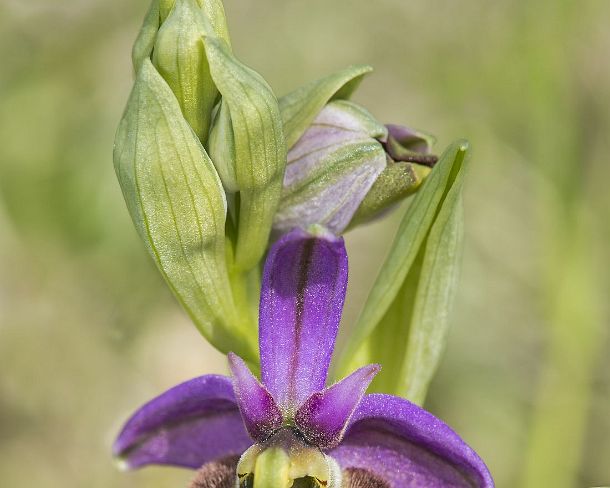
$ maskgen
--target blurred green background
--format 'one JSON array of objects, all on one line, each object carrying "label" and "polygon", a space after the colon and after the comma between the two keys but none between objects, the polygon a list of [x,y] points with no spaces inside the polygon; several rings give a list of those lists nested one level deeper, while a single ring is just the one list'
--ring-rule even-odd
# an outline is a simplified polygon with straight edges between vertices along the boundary
[{"label": "blurred green background", "polygon": [[[396,0],[225,0],[236,55],[262,73],[280,96],[300,84],[353,63],[371,63],[375,68],[355,97],[383,121],[413,125],[439,135],[438,150],[458,137],[467,137],[475,148],[466,191],[466,242],[462,279],[446,354],[426,406],[453,426],[487,461],[499,487],[598,486],[610,483],[610,372],[608,302],[610,259],[610,33],[608,0],[570,1]],[[149,3],[144,0],[2,0],[0,7],[0,425],[0,485],[7,487],[183,487],[192,474],[178,469],[153,468],[130,474],[118,473],[110,458],[110,444],[121,423],[134,408],[171,385],[202,373],[225,371],[224,359],[204,342],[174,301],[133,230],[111,164],[113,137],[131,86],[130,48]],[[345,327],[354,321],[402,212],[395,212],[391,218],[348,234],[351,272]]]}]

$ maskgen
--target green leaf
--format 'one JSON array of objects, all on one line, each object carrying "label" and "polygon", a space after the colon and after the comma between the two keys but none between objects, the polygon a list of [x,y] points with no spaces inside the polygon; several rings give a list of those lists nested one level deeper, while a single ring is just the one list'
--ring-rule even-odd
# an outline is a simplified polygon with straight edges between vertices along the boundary
[{"label": "green leaf", "polygon": [[463,226],[462,208],[459,204],[453,208],[447,208],[435,223],[418,256],[397,295],[366,347],[372,352],[384,351],[383,355],[375,354],[377,358],[385,358],[385,369],[392,374],[383,375],[373,389],[382,392],[388,391],[401,395],[418,404],[422,404],[443,351],[448,330],[448,316],[452,306],[458,278],[462,244]]},{"label": "green leaf", "polygon": [[248,325],[239,322],[232,297],[225,257],[225,235],[226,202],[219,178],[211,162],[196,136],[182,116],[179,105],[170,88],[148,60],[144,60],[117,133],[114,153],[115,169],[136,228],[170,287],[204,336],[221,351],[238,350],[253,362],[256,358],[255,343],[247,334]]},{"label": "green leaf", "polygon": [[404,396],[416,403],[422,403],[430,381],[437,367],[445,342],[449,315],[455,291],[460,261],[463,226],[461,196],[468,145],[464,141],[455,143],[447,149],[415,197],[404,216],[390,251],[375,282],[348,343],[340,368],[343,373],[365,363],[378,362],[385,367],[373,384],[373,390]]},{"label": "green leaf", "polygon": [[132,59],[134,70],[137,73],[144,60],[149,59],[152,53],[160,23],[160,13],[159,0],[153,0],[146,15],[142,26],[132,49]]},{"label": "green leaf", "polygon": [[272,223],[279,201],[286,162],[286,149],[278,103],[270,87],[260,75],[237,60],[230,51],[226,43],[216,37],[206,37],[204,41],[213,79],[229,109],[232,124],[235,149],[235,176],[239,192],[239,202],[238,233],[235,256],[235,264],[238,269],[246,270],[256,266],[266,250]]},{"label": "green leaf", "polygon": [[339,99],[348,99],[359,85],[365,75],[373,70],[370,66],[362,65],[356,65],[330,75],[326,77],[307,84],[280,98],[279,102],[287,147],[291,148],[303,134],[317,115],[330,100]]}]

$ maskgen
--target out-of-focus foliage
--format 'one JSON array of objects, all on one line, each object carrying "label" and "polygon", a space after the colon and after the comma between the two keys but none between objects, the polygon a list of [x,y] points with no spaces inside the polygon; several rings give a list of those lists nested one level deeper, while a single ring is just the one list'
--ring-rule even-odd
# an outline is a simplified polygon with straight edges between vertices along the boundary
[{"label": "out-of-focus foliage", "polygon": [[[354,98],[381,120],[428,128],[439,136],[439,148],[457,137],[468,137],[474,149],[465,190],[465,259],[448,348],[426,406],[454,426],[488,463],[500,488],[523,485],[526,456],[538,462],[526,470],[530,487],[556,453],[578,459],[576,486],[600,486],[610,481],[610,384],[607,295],[610,263],[610,193],[606,188],[610,175],[610,62],[609,3],[605,0],[574,2],[548,0],[487,2],[471,0],[378,0],[370,3],[347,0],[225,0],[235,54],[264,75],[278,95],[350,64],[371,63],[375,68]],[[118,473],[110,460],[110,442],[124,416],[153,395],[196,374],[224,371],[224,360],[203,341],[165,288],[132,227],[111,165],[112,140],[132,83],[130,49],[148,5],[146,1],[92,0],[5,0],[0,7],[0,406],[0,471],[3,486],[182,487],[191,474],[180,470],[152,469],[128,475]],[[356,317],[391,241],[399,214],[393,218],[347,234],[352,267],[344,333]],[[536,417],[545,419],[533,433],[528,429]],[[548,350],[555,366],[545,367]]]}]

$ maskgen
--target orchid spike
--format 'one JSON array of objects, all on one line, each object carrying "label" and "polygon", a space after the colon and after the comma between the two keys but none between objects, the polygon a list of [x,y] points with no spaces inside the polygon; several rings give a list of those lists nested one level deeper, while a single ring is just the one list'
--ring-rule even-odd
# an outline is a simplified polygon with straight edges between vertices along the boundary
[{"label": "orchid spike", "polygon": [[404,399],[382,394],[365,395],[365,390],[379,369],[377,365],[365,366],[334,385],[325,387],[328,368],[334,347],[347,286],[347,257],[343,240],[320,230],[311,233],[294,229],[272,247],[265,265],[260,306],[260,348],[262,381],[255,378],[241,359],[230,353],[229,360],[233,378],[209,375],[190,380],[167,391],[138,410],[125,425],[114,446],[114,452],[129,469],[157,463],[199,469],[190,488],[221,488],[358,487],[403,488],[416,487],[493,488],[493,481],[483,461],[453,430],[436,417]]}]

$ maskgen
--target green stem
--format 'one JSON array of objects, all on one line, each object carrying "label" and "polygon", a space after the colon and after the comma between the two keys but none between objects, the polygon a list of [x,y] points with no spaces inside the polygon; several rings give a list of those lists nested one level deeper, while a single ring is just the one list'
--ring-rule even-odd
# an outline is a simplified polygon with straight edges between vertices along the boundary
[{"label": "green stem", "polygon": [[588,14],[582,3],[551,0],[535,0],[524,5],[524,23],[520,38],[523,43],[519,52],[521,67],[527,75],[527,90],[523,93],[528,109],[526,119],[530,130],[528,143],[540,173],[543,228],[541,232],[546,262],[542,271],[544,318],[549,325],[546,348],[525,456],[525,467],[522,480],[523,488],[569,488],[579,485],[577,477],[582,460],[585,432],[591,395],[591,385],[601,341],[601,303],[597,295],[600,289],[596,268],[592,232],[595,215],[590,207],[585,168],[586,150],[591,144],[578,124],[583,107],[574,89],[574,53],[570,52],[572,37],[582,35],[573,19]]},{"label": "green stem", "polygon": [[[251,345],[253,351],[258,351],[258,310],[261,282],[261,268],[257,266],[247,271],[238,270],[233,264],[233,247],[231,242],[227,246],[227,253],[229,265],[229,278],[240,329],[244,331]],[[258,353],[251,357],[243,357],[255,371],[259,369],[259,364]]]},{"label": "green stem", "polygon": [[526,458],[523,487],[530,488],[549,486],[556,488],[569,488],[578,485],[577,475],[582,457],[587,417],[591,396],[591,383],[599,352],[603,330],[600,326],[599,305],[596,298],[597,291],[595,270],[591,257],[591,240],[587,221],[579,211],[574,218],[566,223],[565,214],[561,216],[551,244],[555,250],[549,260],[547,275],[549,281],[547,285],[549,308],[547,312],[551,327],[546,362],[543,367]]}]

